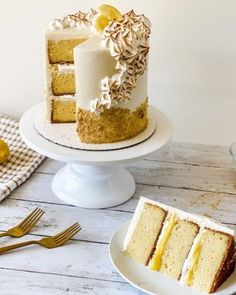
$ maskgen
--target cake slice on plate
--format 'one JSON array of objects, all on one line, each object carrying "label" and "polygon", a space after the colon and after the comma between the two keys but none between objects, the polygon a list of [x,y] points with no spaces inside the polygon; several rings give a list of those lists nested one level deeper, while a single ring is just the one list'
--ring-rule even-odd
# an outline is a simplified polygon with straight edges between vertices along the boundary
[{"label": "cake slice on plate", "polygon": [[158,271],[174,279],[179,280],[182,285],[210,293],[214,292],[230,275],[233,271],[235,267],[235,250],[234,231],[208,218],[188,213],[166,205],[141,197],[131,222],[125,238],[123,250],[126,255],[145,265],[154,271]]},{"label": "cake slice on plate", "polygon": [[155,250],[149,263],[149,267],[153,270],[160,271],[175,279],[179,279],[180,278],[184,262],[190,250],[194,240],[197,235],[199,231],[199,225],[191,221],[178,218],[176,213],[172,213],[166,220],[165,225],[159,238],[157,242]]},{"label": "cake slice on plate", "polygon": [[139,202],[134,216],[132,220],[127,234],[124,243],[124,247],[126,254],[143,264],[147,265],[153,252],[155,248],[156,242],[161,231],[167,212],[162,208],[158,205],[146,202]]},{"label": "cake slice on plate", "polygon": [[206,291],[210,293],[215,291],[228,277],[233,271],[235,266],[235,245],[233,235],[228,232],[224,230],[216,230],[218,229],[204,227],[196,240],[195,244],[192,248],[188,259],[184,267],[182,276],[181,281],[186,285],[200,290],[201,291]]}]

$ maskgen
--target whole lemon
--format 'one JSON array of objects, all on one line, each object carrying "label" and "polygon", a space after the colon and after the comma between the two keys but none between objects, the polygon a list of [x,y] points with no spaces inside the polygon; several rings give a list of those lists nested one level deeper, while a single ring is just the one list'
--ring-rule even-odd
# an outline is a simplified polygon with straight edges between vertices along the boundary
[{"label": "whole lemon", "polygon": [[10,151],[7,143],[2,139],[0,139],[0,164],[4,163],[8,158],[10,154]]}]

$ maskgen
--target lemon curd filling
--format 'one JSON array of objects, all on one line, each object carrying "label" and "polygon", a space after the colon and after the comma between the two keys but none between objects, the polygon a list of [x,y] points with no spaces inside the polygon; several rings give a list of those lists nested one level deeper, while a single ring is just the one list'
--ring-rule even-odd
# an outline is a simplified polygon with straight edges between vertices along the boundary
[{"label": "lemon curd filling", "polygon": [[176,214],[173,214],[170,219],[163,235],[158,242],[156,250],[150,262],[149,266],[151,270],[155,270],[156,271],[160,270],[162,263],[162,258],[165,248],[166,245],[170,237],[174,227],[176,220]]},{"label": "lemon curd filling", "polygon": [[196,272],[198,265],[200,255],[202,247],[201,242],[199,241],[194,250],[192,258],[192,262],[190,267],[186,275],[185,281],[186,285],[187,286],[191,286],[194,277],[194,273]]}]

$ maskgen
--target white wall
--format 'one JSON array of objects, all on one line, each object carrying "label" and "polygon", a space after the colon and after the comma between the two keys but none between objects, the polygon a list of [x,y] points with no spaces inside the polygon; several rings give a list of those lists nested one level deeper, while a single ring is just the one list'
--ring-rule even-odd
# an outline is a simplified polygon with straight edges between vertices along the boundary
[{"label": "white wall", "polygon": [[[152,36],[150,57],[149,90],[150,102],[164,111],[172,119],[175,129],[175,140],[213,144],[227,145],[236,140],[236,40],[235,36],[236,26],[236,0],[131,0],[127,1],[115,0],[104,2],[113,4],[122,11],[134,8],[137,12],[146,14],[152,20]],[[105,1],[95,0],[91,1],[61,0],[2,0],[0,14],[0,112],[19,117],[31,106],[43,99],[43,59],[44,55],[43,32],[49,21],[55,17],[59,17],[69,13],[96,7]]]}]

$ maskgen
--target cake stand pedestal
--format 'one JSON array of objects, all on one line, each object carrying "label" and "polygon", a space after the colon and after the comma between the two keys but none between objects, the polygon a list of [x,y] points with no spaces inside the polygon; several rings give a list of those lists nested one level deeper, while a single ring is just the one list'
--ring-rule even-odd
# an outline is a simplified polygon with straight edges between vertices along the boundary
[{"label": "cake stand pedestal", "polygon": [[42,107],[42,104],[38,104],[27,111],[20,120],[20,134],[25,143],[31,148],[41,154],[53,159],[68,163],[68,164],[57,172],[52,182],[52,189],[56,196],[65,202],[77,206],[87,208],[105,208],[115,206],[125,202],[132,197],[135,191],[135,182],[132,176],[126,169],[121,166],[145,157],[159,149],[167,143],[170,139],[172,131],[172,127],[168,118],[158,109],[151,107],[151,115],[156,117],[157,130],[147,140],[136,145],[121,149],[104,151],[98,151],[74,149],[53,143],[42,136],[38,133],[34,126],[35,117]]}]

